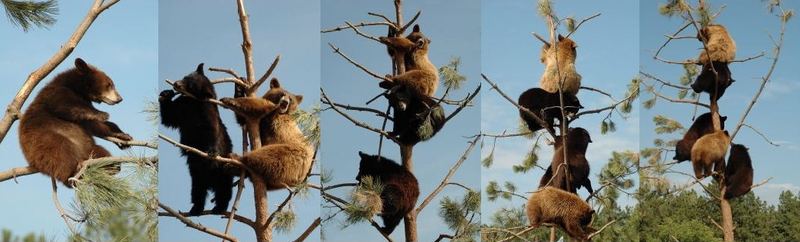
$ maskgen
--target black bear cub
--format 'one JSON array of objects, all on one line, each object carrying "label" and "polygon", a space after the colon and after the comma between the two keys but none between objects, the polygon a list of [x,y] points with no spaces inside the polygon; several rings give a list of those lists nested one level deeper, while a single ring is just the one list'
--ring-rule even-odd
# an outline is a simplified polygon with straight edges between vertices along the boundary
[{"label": "black bear cub", "polygon": [[[74,63],[75,67],[59,74],[44,86],[20,118],[19,135],[20,146],[24,155],[30,166],[47,175],[60,181],[67,187],[71,187],[68,179],[76,174],[81,167],[83,161],[93,158],[107,157],[111,154],[104,148],[96,144],[92,136],[104,138],[111,137],[126,141],[132,140],[131,136],[121,131],[117,125],[109,121],[109,114],[94,108],[92,102],[114,105],[122,101],[122,97],[118,93],[112,80],[102,71],[88,64],[84,60],[77,58]],[[126,148],[123,144],[119,147]]]},{"label": "black bear cub", "polygon": [[566,178],[570,182],[568,187],[565,178],[566,168],[561,164],[564,164],[564,149],[561,135],[555,138],[554,155],[550,165],[546,171],[544,176],[540,179],[540,187],[550,186],[574,193],[581,187],[585,187],[590,194],[594,192],[589,177],[590,167],[585,155],[588,145],[592,141],[588,131],[582,128],[570,128],[567,134],[567,154],[566,159],[569,170],[569,174]]},{"label": "black bear cub", "polygon": [[[229,155],[232,150],[231,142],[225,126],[219,116],[217,105],[204,101],[210,98],[216,98],[216,92],[210,80],[204,75],[202,63],[197,66],[196,71],[186,76],[182,80],[175,82],[175,89],[193,96],[181,95],[173,100],[177,93],[169,89],[161,92],[159,99],[162,125],[179,130],[181,143],[206,152],[212,155]],[[182,150],[182,154],[187,157],[187,161],[192,182],[191,193],[191,201],[193,205],[188,214],[193,215],[199,215],[204,211],[206,199],[209,190],[213,190],[215,205],[211,212],[221,213],[226,211],[232,195],[233,176],[237,173],[230,168],[213,160]]]},{"label": "black bear cub", "polygon": [[751,158],[748,152],[748,148],[740,144],[733,144],[730,153],[725,172],[725,179],[726,191],[724,195],[724,199],[730,199],[742,196],[750,191],[753,183],[753,170]]},{"label": "black bear cub", "polygon": [[[702,71],[697,77],[695,81],[691,86],[692,90],[696,93],[707,92],[711,98],[716,95],[716,100],[723,96],[726,90],[735,80],[732,79],[730,70],[728,67],[728,63],[714,61],[710,64],[703,64]],[[715,95],[715,87],[717,92]],[[714,72],[714,71],[716,71],[716,76]]]},{"label": "black bear cub", "polygon": [[[675,155],[673,159],[679,162],[687,161],[691,159],[691,150],[696,140],[706,134],[714,132],[711,112],[705,113],[697,117],[692,125],[681,140],[677,142],[676,147]],[[721,129],[725,129],[724,123],[728,117],[721,115],[720,120]]]},{"label": "black bear cub", "polygon": [[384,225],[380,231],[385,234],[391,234],[404,217],[406,215],[414,209],[419,193],[419,186],[417,180],[413,174],[405,168],[394,161],[381,156],[371,155],[359,152],[360,159],[361,157],[359,171],[356,177],[357,181],[362,181],[363,177],[369,176],[376,180],[380,181],[384,188],[381,194],[383,205],[381,215]]},{"label": "black bear cub", "polygon": [[[518,104],[537,115],[547,123],[551,128],[554,124],[556,118],[561,122],[566,119],[562,117],[560,108],[561,104],[559,93],[551,93],[539,88],[531,88],[522,93],[518,100]],[[576,114],[578,110],[583,108],[576,96],[568,93],[563,93],[565,115],[570,116]],[[533,132],[537,131],[543,128],[534,118],[526,112],[519,110],[520,116],[526,124],[529,129]]]}]

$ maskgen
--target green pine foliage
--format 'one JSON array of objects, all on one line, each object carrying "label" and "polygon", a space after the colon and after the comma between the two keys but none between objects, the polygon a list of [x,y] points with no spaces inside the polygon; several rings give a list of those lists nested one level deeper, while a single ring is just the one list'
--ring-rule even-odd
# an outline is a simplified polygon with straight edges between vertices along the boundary
[{"label": "green pine foliage", "polygon": [[20,27],[26,32],[33,26],[45,28],[53,25],[56,21],[54,16],[58,14],[57,0],[49,0],[37,2],[25,0],[2,0],[2,4],[5,9],[6,15],[11,23]]}]

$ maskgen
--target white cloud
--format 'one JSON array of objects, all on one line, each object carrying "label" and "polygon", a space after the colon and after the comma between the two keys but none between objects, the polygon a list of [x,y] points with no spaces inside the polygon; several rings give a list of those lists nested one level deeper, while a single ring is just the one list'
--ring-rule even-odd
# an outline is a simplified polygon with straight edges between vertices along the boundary
[{"label": "white cloud", "polygon": [[773,205],[778,204],[778,199],[781,192],[788,190],[796,193],[800,190],[800,186],[794,184],[788,183],[768,183],[764,185],[753,189],[753,193],[761,199]]}]

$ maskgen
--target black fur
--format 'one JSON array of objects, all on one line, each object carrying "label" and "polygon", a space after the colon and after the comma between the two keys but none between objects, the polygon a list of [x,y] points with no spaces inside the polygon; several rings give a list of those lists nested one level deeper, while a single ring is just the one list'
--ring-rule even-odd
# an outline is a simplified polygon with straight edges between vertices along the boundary
[{"label": "black fur", "polygon": [[[521,94],[518,100],[518,104],[536,114],[546,122],[551,128],[554,124],[557,118],[560,122],[563,120],[560,107],[560,98],[558,93],[550,93],[540,88],[531,88]],[[580,103],[577,97],[569,94],[564,94],[564,100],[565,112],[568,116],[577,113],[579,109],[583,108]],[[520,110],[519,112],[521,117],[525,122],[530,130],[534,132],[544,128],[530,115]]]},{"label": "black fur", "polygon": [[413,145],[428,140],[437,134],[444,125],[445,115],[442,107],[436,101],[429,97],[413,97],[401,91],[393,94],[389,94],[389,102],[393,107],[397,107],[398,103],[402,102],[407,104],[405,110],[398,108],[393,108],[394,112],[393,119],[393,129],[391,134],[397,137],[402,144]]},{"label": "black fur", "polygon": [[[720,62],[712,62],[712,65],[707,64],[703,65],[701,73],[697,77],[695,81],[691,86],[694,92],[697,93],[705,92],[712,96],[714,95],[714,87],[719,86],[716,100],[722,97],[728,87],[735,81],[731,77],[731,72],[728,67],[728,63]],[[717,72],[715,77],[714,70]],[[718,83],[720,85],[714,85]]]},{"label": "black fur", "polygon": [[355,179],[361,181],[362,177],[369,176],[380,181],[384,188],[381,197],[383,204],[381,215],[384,225],[381,229],[381,232],[388,235],[392,233],[406,215],[414,209],[419,193],[419,186],[417,180],[414,175],[405,168],[394,161],[381,156],[369,155],[362,152],[358,152],[361,159],[359,171]]},{"label": "black fur", "polygon": [[754,173],[750,156],[748,152],[748,148],[740,144],[733,144],[730,153],[725,172],[725,178],[726,191],[724,195],[724,199],[730,199],[742,196],[750,191],[753,184],[753,173]]},{"label": "black fur", "polygon": [[[215,90],[209,79],[203,73],[203,64],[199,64],[196,71],[175,83],[176,87],[195,97],[182,95],[174,100],[171,99],[177,94],[171,90],[162,91],[159,98],[162,125],[172,128],[177,128],[180,133],[180,142],[184,144],[212,154],[226,156],[232,152],[231,141],[225,127],[220,118],[217,106],[200,100],[210,98],[216,98]],[[186,156],[192,181],[191,196],[192,207],[188,214],[198,215],[204,210],[206,198],[209,190],[213,190],[215,206],[212,211],[218,214],[226,211],[232,195],[233,173],[229,169],[214,161],[198,155],[181,150],[182,154]]]}]

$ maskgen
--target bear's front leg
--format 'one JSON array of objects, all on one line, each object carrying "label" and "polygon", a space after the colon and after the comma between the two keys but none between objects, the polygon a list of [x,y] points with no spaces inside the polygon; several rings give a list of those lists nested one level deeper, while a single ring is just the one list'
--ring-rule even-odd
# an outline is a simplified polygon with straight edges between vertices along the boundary
[{"label": "bear's front leg", "polygon": [[[124,141],[130,141],[134,139],[128,134],[123,132],[115,123],[109,121],[101,122],[85,121],[81,123],[83,127],[87,130],[94,136],[103,138],[112,137]],[[121,149],[126,149],[131,146],[125,144],[119,143],[114,143]]]}]

